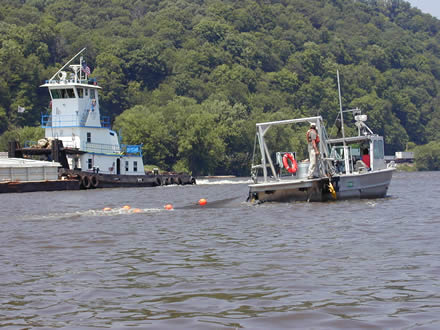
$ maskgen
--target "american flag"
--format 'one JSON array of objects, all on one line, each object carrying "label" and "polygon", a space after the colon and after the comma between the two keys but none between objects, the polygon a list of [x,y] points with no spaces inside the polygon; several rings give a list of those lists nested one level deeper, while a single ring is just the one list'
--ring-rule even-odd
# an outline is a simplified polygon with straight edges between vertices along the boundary
[{"label": "american flag", "polygon": [[86,62],[83,62],[82,65],[82,70],[86,75],[90,75],[91,71],[89,67],[87,66]]}]

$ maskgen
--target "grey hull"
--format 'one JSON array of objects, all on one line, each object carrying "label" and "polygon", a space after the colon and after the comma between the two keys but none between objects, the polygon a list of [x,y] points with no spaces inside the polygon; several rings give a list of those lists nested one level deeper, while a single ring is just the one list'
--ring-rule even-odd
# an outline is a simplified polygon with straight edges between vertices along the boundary
[{"label": "grey hull", "polygon": [[336,192],[336,200],[356,199],[365,198],[381,198],[386,196],[394,168],[377,171],[346,175],[335,176],[330,179],[326,178],[307,180],[309,179],[292,179],[270,182],[253,184],[249,185],[249,200],[265,202],[268,201],[285,202],[296,201],[326,201],[335,199],[330,192],[329,183],[331,182]]},{"label": "grey hull", "polygon": [[355,174],[336,177],[332,182],[337,194],[337,199],[346,199],[369,198],[382,198],[386,196],[391,180],[394,169],[386,169],[378,171],[364,173],[362,174]]}]

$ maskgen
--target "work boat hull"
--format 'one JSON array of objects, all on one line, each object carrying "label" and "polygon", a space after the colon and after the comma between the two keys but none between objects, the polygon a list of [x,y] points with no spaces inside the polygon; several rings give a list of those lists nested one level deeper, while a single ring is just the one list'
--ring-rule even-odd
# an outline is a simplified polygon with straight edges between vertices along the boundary
[{"label": "work boat hull", "polygon": [[[394,168],[390,168],[371,172],[359,173],[355,173],[347,175],[337,175],[331,178],[303,179],[283,179],[276,181],[253,184],[249,185],[249,200],[261,202],[281,202],[304,201],[324,202],[330,200],[340,200],[370,198],[381,198],[386,196],[391,180]],[[332,195],[329,188],[330,181],[334,188],[336,195]]]},{"label": "work boat hull", "polygon": [[332,179],[332,183],[335,189],[337,198],[341,200],[347,199],[366,198],[382,198],[386,196],[395,168],[390,169],[385,169],[372,172],[357,174],[343,175]]}]

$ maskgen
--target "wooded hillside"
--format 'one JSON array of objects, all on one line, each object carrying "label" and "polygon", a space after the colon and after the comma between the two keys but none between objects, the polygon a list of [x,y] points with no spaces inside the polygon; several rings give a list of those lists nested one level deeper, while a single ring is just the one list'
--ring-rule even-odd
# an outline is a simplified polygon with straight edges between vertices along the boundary
[{"label": "wooded hillside", "polygon": [[[343,108],[360,107],[369,117],[368,123],[373,130],[385,136],[387,154],[404,149],[409,141],[419,145],[440,140],[439,126],[440,122],[440,21],[413,8],[404,0],[251,0],[247,1],[193,0],[0,0],[0,130],[2,146],[7,138],[21,133],[23,140],[31,130],[23,127],[40,125],[40,115],[48,112],[49,100],[47,90],[38,87],[83,47],[88,47],[84,57],[103,90],[100,97],[101,113],[113,117],[115,130],[121,129],[125,143],[143,144],[145,162],[167,169],[189,170],[196,174],[248,174],[253,147],[255,122],[321,114],[331,127],[339,111],[336,70],[340,70]],[[293,134],[276,137],[286,148],[296,144]],[[18,106],[27,108],[23,114],[16,111]]]}]

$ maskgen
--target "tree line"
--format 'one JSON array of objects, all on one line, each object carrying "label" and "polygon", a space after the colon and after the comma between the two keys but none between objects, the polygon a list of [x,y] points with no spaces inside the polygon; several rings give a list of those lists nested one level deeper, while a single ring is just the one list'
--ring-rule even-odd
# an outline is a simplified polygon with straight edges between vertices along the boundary
[{"label": "tree line", "polygon": [[[306,116],[321,115],[331,128],[339,111],[336,70],[341,72],[342,101],[344,108],[360,107],[369,117],[368,125],[379,134],[384,135],[387,155],[404,149],[409,142],[421,146],[440,141],[439,124],[440,45],[439,40],[440,21],[412,7],[404,0],[277,0],[265,1],[237,0],[151,0],[147,1],[133,0],[0,0],[0,148],[4,149],[9,138],[34,139],[44,134],[39,127],[41,115],[47,113],[49,101],[48,90],[37,88],[81,48],[86,47],[86,62],[103,90],[100,97],[101,112],[113,118],[114,129],[121,130],[125,144],[143,144],[145,162],[168,170],[191,171],[194,175],[219,174],[247,175],[252,155],[256,122]],[[304,138],[302,132],[287,131],[270,137],[280,143],[280,148],[302,148],[297,141]],[[24,113],[16,111],[19,106],[26,109]]]}]

